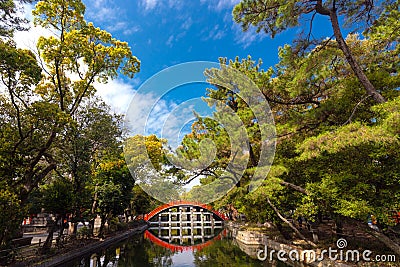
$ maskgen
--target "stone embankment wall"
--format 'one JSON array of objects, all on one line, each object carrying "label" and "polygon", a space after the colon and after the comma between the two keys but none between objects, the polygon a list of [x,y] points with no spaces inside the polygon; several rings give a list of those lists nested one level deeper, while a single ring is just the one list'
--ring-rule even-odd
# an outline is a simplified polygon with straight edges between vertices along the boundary
[{"label": "stone embankment wall", "polygon": [[[278,251],[284,251],[287,259],[290,252],[293,251],[297,251],[298,255],[300,255],[302,259],[298,262],[293,262],[289,260],[285,263],[292,266],[302,266],[325,267],[350,267],[350,265],[326,259],[322,261],[317,261],[313,260],[308,251],[295,246],[286,244],[280,243],[270,238],[265,234],[260,232],[255,231],[241,230],[239,225],[230,221],[227,225],[231,232],[233,237],[238,241],[238,246],[246,253],[253,258],[257,258],[257,254],[261,249],[268,248],[268,252],[265,258],[269,259],[269,254],[273,249],[275,252],[274,254],[276,258]],[[315,251],[317,258],[321,253],[321,249],[316,249]],[[261,255],[265,256],[264,254]]]}]

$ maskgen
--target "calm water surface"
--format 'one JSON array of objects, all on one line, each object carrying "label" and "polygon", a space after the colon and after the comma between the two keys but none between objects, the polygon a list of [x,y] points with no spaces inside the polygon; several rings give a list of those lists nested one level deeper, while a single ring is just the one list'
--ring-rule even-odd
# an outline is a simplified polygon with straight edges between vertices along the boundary
[{"label": "calm water surface", "polygon": [[136,266],[140,267],[153,266],[174,266],[178,267],[207,266],[228,266],[232,267],[243,266],[266,266],[270,267],[275,266],[281,267],[290,266],[278,261],[269,262],[267,261],[261,262],[254,256],[247,255],[255,255],[258,247],[250,246],[245,246],[236,242],[231,236],[231,233],[227,230],[223,230],[213,238],[208,240],[201,240],[205,243],[198,241],[193,245],[187,240],[175,240],[171,242],[167,240],[161,240],[149,232],[134,236],[128,239],[100,251],[96,251],[84,257],[62,266],[81,267],[101,267],[105,266],[109,267],[114,266],[126,267]]}]

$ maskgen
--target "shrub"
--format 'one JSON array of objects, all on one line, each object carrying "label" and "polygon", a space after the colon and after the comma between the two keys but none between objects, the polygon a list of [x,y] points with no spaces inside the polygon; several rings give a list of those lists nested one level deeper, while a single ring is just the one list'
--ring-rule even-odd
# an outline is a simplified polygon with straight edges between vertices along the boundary
[{"label": "shrub", "polygon": [[91,235],[91,230],[87,227],[85,226],[81,228],[77,231],[77,238],[86,239],[90,237]]},{"label": "shrub", "polygon": [[119,231],[123,231],[128,229],[128,224],[123,222],[119,222],[118,224],[117,222],[117,230]]}]

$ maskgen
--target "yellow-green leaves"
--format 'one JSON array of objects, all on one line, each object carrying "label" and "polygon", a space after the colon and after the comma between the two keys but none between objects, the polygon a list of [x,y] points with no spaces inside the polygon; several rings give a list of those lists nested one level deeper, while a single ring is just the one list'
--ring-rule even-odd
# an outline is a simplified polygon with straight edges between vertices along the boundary
[{"label": "yellow-green leaves", "polygon": [[[157,138],[155,135],[145,136],[140,135],[136,135],[129,138],[125,141],[124,151],[127,162],[129,167],[132,170],[143,167],[146,164],[151,163],[153,167],[157,170],[161,170],[164,159],[164,154],[165,150],[163,146],[166,142],[166,140]],[[147,161],[150,160],[150,162]]]},{"label": "yellow-green leaves", "polygon": [[[22,89],[26,90],[29,86],[37,84],[41,78],[41,70],[36,61],[35,57],[31,51],[23,49],[18,49],[10,42],[4,42],[0,40],[0,74],[4,82],[8,81],[14,83],[18,90],[20,94]],[[9,86],[6,83],[5,86]]]},{"label": "yellow-green leaves", "polygon": [[71,113],[75,112],[81,101],[93,95],[95,90],[92,84],[96,81],[105,83],[121,74],[131,78],[140,70],[140,61],[133,55],[128,43],[117,40],[108,32],[96,27],[91,23],[87,23],[83,17],[85,8],[81,1],[50,0],[52,1],[40,1],[33,12],[35,16],[35,24],[48,28],[55,32],[55,36],[39,38],[37,46],[40,55],[45,65],[46,75],[36,91],[45,99],[59,102],[60,109]]},{"label": "yellow-green leaves", "polygon": [[35,17],[34,20],[35,25],[40,25],[44,27],[52,27],[60,31],[67,30],[71,30],[80,28],[85,22],[83,16],[85,11],[85,7],[81,0],[52,0],[50,1],[40,1],[36,4],[35,8],[32,12]]}]

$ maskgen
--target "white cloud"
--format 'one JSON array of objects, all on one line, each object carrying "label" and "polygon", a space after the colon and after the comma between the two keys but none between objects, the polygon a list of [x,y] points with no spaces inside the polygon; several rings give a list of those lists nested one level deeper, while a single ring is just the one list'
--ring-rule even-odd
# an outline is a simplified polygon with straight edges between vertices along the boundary
[{"label": "white cloud", "polygon": [[[33,18],[32,11],[34,8],[34,4],[32,4],[26,3],[22,5],[22,9],[18,10],[18,12],[17,16],[19,17],[23,17],[29,20],[30,22]],[[16,3],[19,4],[19,2]]]},{"label": "white cloud", "polygon": [[171,8],[177,9],[179,10],[183,8],[185,1],[181,0],[169,0],[168,3],[168,7]]},{"label": "white cloud", "polygon": [[192,26],[193,22],[192,18],[190,17],[188,17],[183,23],[181,27],[182,29],[187,30]]},{"label": "white cloud", "polygon": [[110,105],[112,111],[118,113],[125,113],[128,107],[135,92],[133,85],[126,83],[120,79],[109,80],[106,84],[95,82],[94,86],[97,90],[96,95],[100,96],[108,105]]},{"label": "white cloud", "polygon": [[188,123],[192,122],[194,118],[193,111],[195,107],[193,105],[189,106],[182,106],[180,105],[169,109],[171,110],[166,116],[161,129],[161,134],[162,138],[169,140],[169,145],[174,148],[176,148],[180,144],[181,140],[187,133],[184,128],[188,125]]},{"label": "white cloud", "polygon": [[242,0],[219,0],[216,6],[216,9],[219,10],[228,9],[232,8],[240,2]]},{"label": "white cloud", "polygon": [[201,97],[189,99],[179,104],[172,102],[169,103],[165,102],[168,105],[164,108],[160,110],[164,111],[166,110],[169,112],[160,113],[162,120],[158,120],[159,129],[154,129],[160,132],[162,138],[169,140],[169,144],[172,148],[176,148],[181,142],[184,136],[190,132],[192,123],[196,120],[196,118],[193,112],[195,111],[197,114],[203,117],[211,117],[214,110],[209,107],[202,99]]},{"label": "white cloud", "polygon": [[221,10],[231,9],[241,1],[242,0],[200,0],[201,4],[208,4],[208,8],[211,10],[214,10],[218,12],[223,11]]},{"label": "white cloud", "polygon": [[34,51],[38,50],[36,48],[38,40],[41,36],[46,37],[55,36],[58,34],[55,32],[53,32],[40,26],[33,26],[33,23],[30,23],[30,29],[27,31],[15,32],[14,37],[14,39],[16,43],[18,48],[28,49]]},{"label": "white cloud", "polygon": [[158,1],[156,0],[143,0],[143,2],[142,3],[146,11],[151,10],[153,10],[157,5]]},{"label": "white cloud", "polygon": [[117,13],[115,9],[104,6],[98,9],[97,9],[95,13],[88,13],[95,17],[97,21],[107,21],[115,19],[117,17]]},{"label": "white cloud", "polygon": [[[125,124],[129,130],[130,135],[140,134],[145,135],[146,126],[150,124],[149,123],[148,115],[150,114],[154,104],[157,103],[157,98],[151,93],[143,94],[136,92],[131,100],[130,104],[127,110],[125,120]],[[165,114],[165,112],[161,112],[157,114],[162,117],[162,114]],[[152,120],[157,122],[157,118]],[[159,106],[163,106],[162,102]],[[153,126],[155,125],[151,124]]]},{"label": "white cloud", "polygon": [[213,112],[201,98],[196,98],[187,100],[179,104],[173,100],[159,99],[159,97],[152,93],[141,93],[139,90],[134,96],[126,114],[126,125],[131,135],[140,134],[146,135],[151,134],[155,134],[160,137],[167,139],[171,147],[176,148],[180,143],[185,134],[189,133],[191,122],[196,119],[193,113],[194,109],[201,116],[211,116]]},{"label": "white cloud", "polygon": [[140,5],[143,7],[144,7],[145,11],[151,11],[157,8],[157,7],[168,8],[173,9],[180,10],[184,7],[185,1],[181,0],[167,0],[169,1],[163,0],[142,0]]},{"label": "white cloud", "polygon": [[223,38],[226,34],[226,29],[220,29],[220,25],[216,24],[210,31],[209,29],[208,35],[203,39],[206,40],[218,40]]},{"label": "white cloud", "polygon": [[86,10],[86,14],[89,18],[99,22],[108,22],[113,21],[120,18],[121,10],[121,9],[116,6],[115,5],[113,1],[107,0],[91,0],[93,1],[88,1]]},{"label": "white cloud", "polygon": [[131,24],[131,20],[127,17],[126,10],[122,9],[121,7],[116,5],[113,0],[91,0],[86,3],[87,7],[86,18],[96,23],[99,23],[107,30],[112,33],[119,31],[124,35],[128,35],[132,34],[141,30],[139,26]]},{"label": "white cloud", "polygon": [[125,35],[129,35],[140,31],[141,29],[140,27],[136,25],[134,26],[130,26],[127,22],[123,21],[119,21],[121,22],[117,22],[114,24],[106,26],[106,27],[109,32],[122,31],[123,34]]},{"label": "white cloud", "polygon": [[266,35],[262,33],[256,33],[255,27],[250,27],[249,31],[243,32],[243,31],[240,25],[234,22],[232,16],[231,12],[235,5],[236,5],[242,0],[200,0],[201,4],[207,4],[209,9],[219,12],[225,12],[223,19],[225,25],[223,29],[219,25],[215,25],[213,29],[209,30],[208,35],[204,37],[204,40],[217,40],[221,39],[225,37],[227,32],[231,31],[234,37],[235,43],[240,45],[244,48],[248,47],[255,42],[259,42],[264,39]]},{"label": "white cloud", "polygon": [[166,44],[166,46],[170,47],[174,46],[172,45],[177,42],[185,36],[187,32],[186,31],[182,31],[184,32],[181,32],[175,36],[176,35],[170,35],[165,44]]},{"label": "white cloud", "polygon": [[123,34],[125,35],[129,35],[140,31],[142,29],[138,26],[135,26],[131,27],[127,27],[127,28],[123,30]]},{"label": "white cloud", "polygon": [[166,42],[166,45],[170,47],[174,46],[173,45],[174,37],[174,35],[171,35]]},{"label": "white cloud", "polygon": [[116,22],[115,24],[109,25],[107,26],[107,30],[112,31],[117,31],[125,29],[127,27],[127,23],[123,21],[119,21],[121,22]]},{"label": "white cloud", "polygon": [[55,36],[58,34],[55,32],[53,32],[40,26],[35,27],[32,21],[33,20],[32,11],[35,7],[31,4],[24,4],[21,16],[29,20],[30,21],[29,26],[29,31],[16,31],[14,34],[14,40],[16,43],[18,48],[28,49],[34,51],[36,51],[37,42],[40,36],[46,37]]},{"label": "white cloud", "polygon": [[214,37],[214,40],[218,40],[223,38],[225,36],[225,32],[221,30],[217,32]]},{"label": "white cloud", "polygon": [[256,32],[256,28],[254,27],[250,27],[245,33],[242,29],[239,24],[233,24],[232,27],[233,32],[234,30],[235,37],[235,39],[234,37],[236,43],[242,45],[244,49],[245,48],[249,47],[252,43],[261,41],[267,36],[261,32],[259,33]]}]

